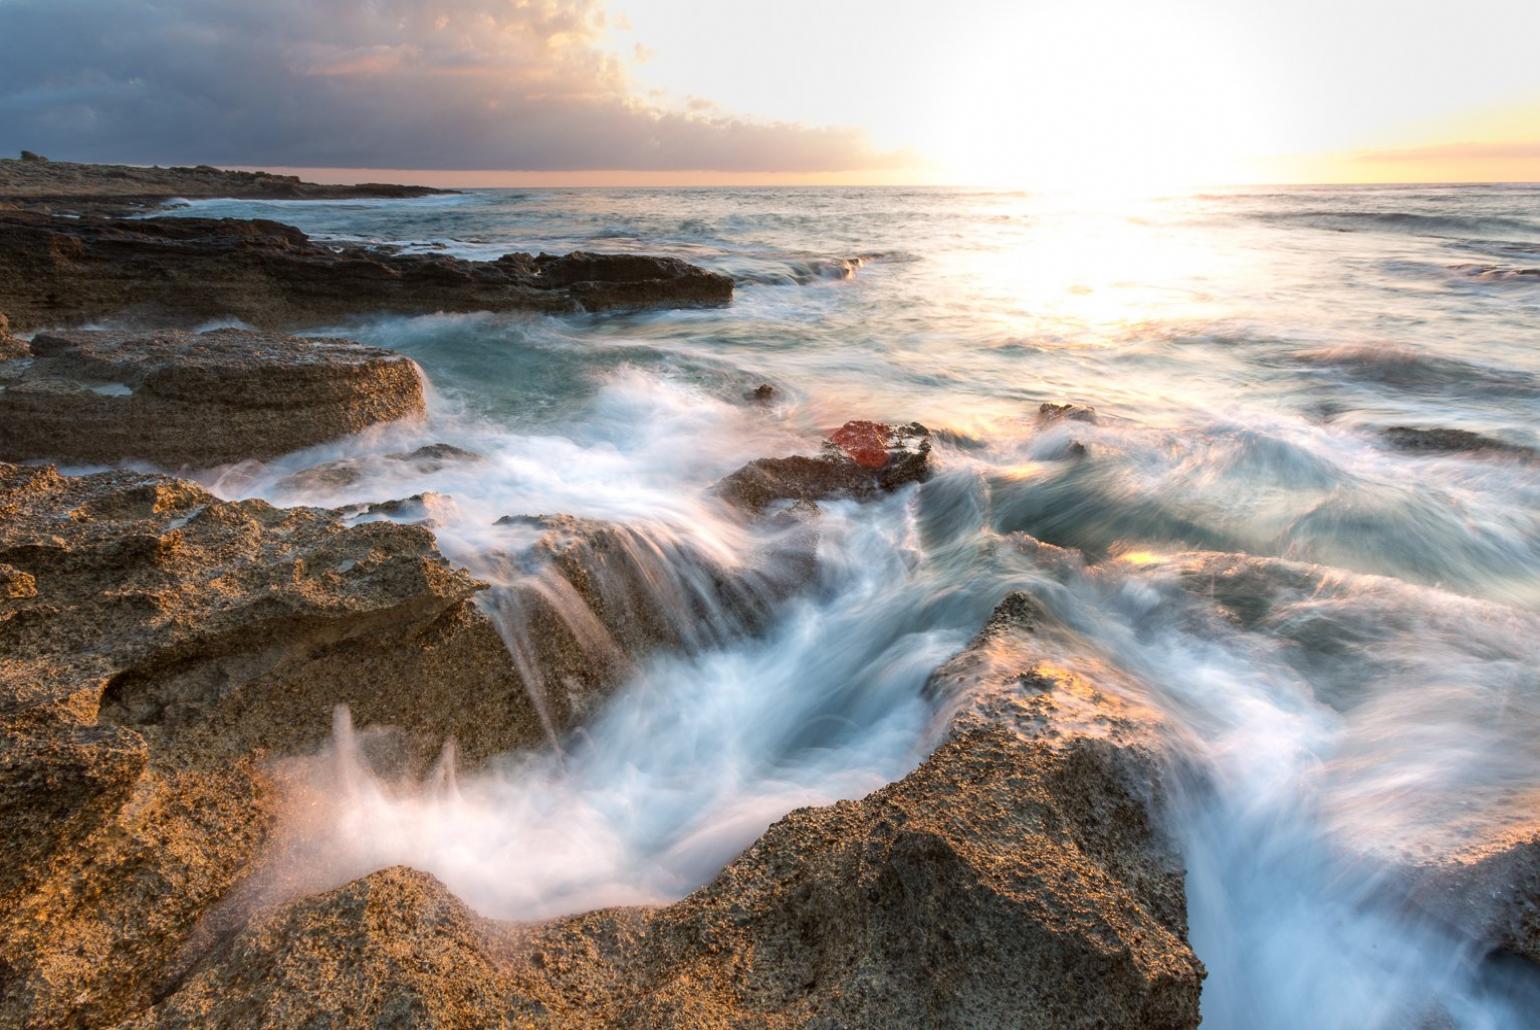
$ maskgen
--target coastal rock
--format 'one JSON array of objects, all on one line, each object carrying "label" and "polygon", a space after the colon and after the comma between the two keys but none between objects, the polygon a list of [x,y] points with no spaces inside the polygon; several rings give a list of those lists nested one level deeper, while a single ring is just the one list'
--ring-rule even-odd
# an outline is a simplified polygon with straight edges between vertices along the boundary
[{"label": "coastal rock", "polygon": [[1039,406],[1038,421],[1044,424],[1065,420],[1093,424],[1099,422],[1094,408],[1074,403],[1060,403],[1044,402]]},{"label": "coastal rock", "polygon": [[68,478],[45,466],[0,466],[0,562],[7,586],[0,605],[0,826],[13,846],[0,887],[0,1026],[105,1025],[150,1003],[161,971],[201,917],[241,877],[272,826],[273,790],[261,758],[316,749],[329,737],[333,707],[345,703],[371,724],[398,726],[380,760],[422,767],[451,736],[468,762],[545,738],[541,723],[496,629],[473,599],[483,584],[444,563],[426,529],[381,521],[348,528],[331,511],[220,501],[190,482],[123,472]]},{"label": "coastal rock", "polygon": [[765,623],[775,603],[806,585],[815,575],[813,535],[794,529],[779,535],[758,552],[729,561],[665,526],[634,526],[567,515],[504,517],[496,522],[509,534],[506,551],[484,557],[476,571],[498,585],[486,596],[520,672],[558,727],[572,726],[590,714],[643,657],[661,650],[698,650],[742,635]]},{"label": "coastal rock", "polygon": [[810,502],[841,497],[865,500],[910,483],[923,481],[931,475],[929,430],[918,423],[897,426],[867,421],[849,421],[830,435],[820,455],[757,459],[720,481],[715,488],[717,494],[734,507],[758,516],[776,501]]},{"label": "coastal rock", "polygon": [[31,352],[27,343],[14,336],[10,331],[9,321],[5,313],[0,313],[0,361],[29,356]]},{"label": "coastal rock", "polygon": [[20,329],[78,324],[93,319],[117,317],[191,326],[216,318],[236,318],[265,330],[331,323],[361,314],[532,310],[550,313],[636,308],[723,305],[732,299],[732,279],[671,258],[575,252],[564,256],[508,254],[494,261],[467,261],[440,254],[391,254],[361,246],[317,243],[293,227],[265,220],[183,218],[133,219],[58,218],[34,212],[0,210],[0,306]]},{"label": "coastal rock", "polygon": [[1408,875],[1412,883],[1411,898],[1416,905],[1437,920],[1489,948],[1494,948],[1540,967],[1540,827],[1530,825],[1415,869]]},{"label": "coastal rock", "polygon": [[452,465],[484,460],[481,455],[446,443],[437,443],[417,448],[410,452],[388,453],[376,459],[351,458],[329,461],[297,472],[282,479],[276,484],[281,490],[293,493],[327,493],[345,489],[362,481],[369,469],[371,461],[379,462],[392,473],[409,470],[427,474]]},{"label": "coastal rock", "polygon": [[222,197],[257,199],[307,199],[408,198],[455,192],[419,186],[372,183],[349,185],[308,183],[296,176],[257,171],[223,170],[206,165],[173,167],[89,164],[49,160],[24,149],[18,159],[0,159],[0,200],[43,211],[123,213],[151,208],[175,199]]},{"label": "coastal rock", "polygon": [[1426,428],[1401,426],[1392,426],[1383,430],[1382,436],[1390,446],[1398,450],[1422,454],[1466,453],[1535,459],[1540,457],[1535,450],[1465,430],[1441,427]]},{"label": "coastal rock", "polygon": [[420,1027],[505,1027],[527,1025],[542,1014],[534,1005],[519,1006],[500,977],[494,952],[497,930],[473,914],[430,875],[395,866],[256,918],[234,940],[227,943],[167,1000],[152,1011],[124,1025],[128,1028],[238,1026]]},{"label": "coastal rock", "polygon": [[644,1026],[966,1026],[1195,1028],[1202,967],[1187,945],[1181,867],[1151,820],[1150,803],[1160,781],[1155,717],[1096,678],[1107,671],[1026,595],[1012,595],[969,649],[937,673],[931,688],[952,717],[943,743],[915,772],[862,800],[797,811],[778,822],[710,884],[666,908],[608,909],[527,928],[475,918],[430,876],[392,868],[258,917],[197,965],[136,1027],[208,1025],[229,1014],[276,1025],[295,1012],[325,1012],[332,1027],[372,1026],[410,1014],[419,1021],[464,1019],[477,1025]]},{"label": "coastal rock", "polygon": [[393,420],[421,416],[425,409],[422,375],[413,362],[394,353],[342,340],[297,338],[233,329],[222,329],[198,334],[169,331],[141,334],[88,331],[37,334],[30,347],[35,359],[12,374],[0,371],[0,459],[106,463],[138,458],[166,466],[206,467],[240,459],[266,459]]}]

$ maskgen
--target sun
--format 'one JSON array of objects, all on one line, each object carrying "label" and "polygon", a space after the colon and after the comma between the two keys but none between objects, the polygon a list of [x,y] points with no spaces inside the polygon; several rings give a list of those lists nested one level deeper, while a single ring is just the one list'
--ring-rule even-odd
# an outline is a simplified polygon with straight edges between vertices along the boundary
[{"label": "sun", "polygon": [[1101,23],[1091,11],[1025,12],[1000,31],[979,39],[945,81],[947,117],[937,119],[927,146],[961,183],[1040,189],[1140,193],[1243,181],[1255,175],[1255,155],[1268,152],[1266,108],[1231,49],[1201,24],[1127,12]]}]

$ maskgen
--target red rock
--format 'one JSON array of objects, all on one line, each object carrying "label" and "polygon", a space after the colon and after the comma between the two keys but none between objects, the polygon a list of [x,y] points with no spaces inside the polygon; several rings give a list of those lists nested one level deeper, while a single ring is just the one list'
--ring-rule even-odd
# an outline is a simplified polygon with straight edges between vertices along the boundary
[{"label": "red rock", "polygon": [[858,464],[866,468],[879,469],[885,466],[889,459],[889,441],[894,429],[888,425],[864,420],[852,420],[830,435],[831,442]]}]

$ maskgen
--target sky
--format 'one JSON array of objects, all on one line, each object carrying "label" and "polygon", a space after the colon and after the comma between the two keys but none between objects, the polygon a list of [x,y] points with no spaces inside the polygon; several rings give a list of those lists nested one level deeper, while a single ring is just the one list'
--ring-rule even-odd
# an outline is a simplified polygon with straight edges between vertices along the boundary
[{"label": "sky", "polygon": [[718,2],[660,0],[0,0],[0,150],[32,149],[60,159],[332,170],[317,179],[406,177],[438,184],[949,183],[1036,187],[1154,188],[1264,182],[1540,181],[1540,1],[1494,0],[1470,7],[1426,0],[1127,0],[1040,3],[949,0]]}]

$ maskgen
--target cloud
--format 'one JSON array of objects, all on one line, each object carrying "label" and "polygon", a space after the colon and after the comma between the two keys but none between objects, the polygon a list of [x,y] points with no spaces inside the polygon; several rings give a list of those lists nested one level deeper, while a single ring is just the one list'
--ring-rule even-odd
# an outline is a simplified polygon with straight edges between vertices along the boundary
[{"label": "cloud", "polygon": [[598,0],[167,0],[143,4],[108,0],[0,0],[0,39],[7,41],[0,67],[0,145],[82,160],[344,167],[558,171],[594,169],[823,172],[894,167],[906,157],[875,152],[861,131],[738,118],[710,106],[665,107],[634,90],[623,59],[603,46],[607,15]]},{"label": "cloud", "polygon": [[1540,161],[1540,140],[1507,142],[1458,142],[1369,152],[1359,155],[1358,160],[1376,162],[1418,162],[1448,160]]}]

